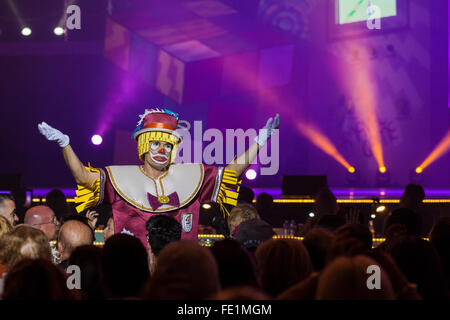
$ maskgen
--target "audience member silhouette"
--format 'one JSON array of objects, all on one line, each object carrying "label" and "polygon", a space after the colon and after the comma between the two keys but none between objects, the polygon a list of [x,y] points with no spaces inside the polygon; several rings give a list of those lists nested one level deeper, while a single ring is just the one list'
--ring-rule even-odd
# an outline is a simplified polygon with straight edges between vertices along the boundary
[{"label": "audience member silhouette", "polygon": [[61,260],[60,267],[66,269],[68,264],[68,260],[73,251],[78,247],[84,245],[91,245],[94,239],[93,235],[92,230],[88,225],[82,222],[75,220],[69,220],[62,225],[59,232],[58,237],[58,241],[57,245]]},{"label": "audience member silhouette", "polygon": [[27,258],[20,261],[10,270],[5,279],[4,290],[2,298],[5,300],[72,300],[78,298],[76,291],[69,289],[66,283],[66,274],[50,261],[46,259],[29,259]]},{"label": "audience member silhouette", "polygon": [[149,257],[149,262],[151,273],[153,273],[156,265],[156,261],[157,257],[163,248],[170,243],[181,239],[181,225],[176,219],[171,216],[165,215],[153,215],[146,221],[147,238],[149,245],[148,251]]},{"label": "audience member silhouette", "polygon": [[[338,257],[326,267],[320,275],[317,283],[316,300],[395,300],[395,294],[388,276],[384,270],[380,268],[380,277],[378,285],[375,279],[371,280],[367,271],[370,266],[377,265],[376,261],[361,255],[353,257]],[[376,287],[370,289],[368,285],[369,282]]]},{"label": "audience member silhouette", "polygon": [[308,251],[312,264],[314,271],[319,271],[323,269],[326,263],[326,259],[327,253],[331,245],[334,236],[332,232],[328,230],[320,228],[314,228],[306,234],[303,240],[303,244]]},{"label": "audience member silhouette", "polygon": [[429,236],[430,242],[434,247],[440,257],[444,273],[446,277],[447,281],[447,289],[450,293],[450,217],[441,217],[437,222],[432,229]]},{"label": "audience member silhouette", "polygon": [[159,253],[155,272],[147,289],[146,297],[149,299],[160,299],[164,300],[181,299],[190,299],[195,300],[212,299],[220,291],[220,283],[218,267],[213,255],[209,249],[201,246],[197,242],[189,240],[181,240],[169,244]]},{"label": "audience member silhouette", "polygon": [[216,241],[211,248],[211,250],[215,258],[218,265],[220,282],[222,289],[238,286],[244,286],[259,287],[256,272],[255,262],[247,251],[237,240],[227,239],[226,240]]},{"label": "audience member silhouette", "polygon": [[72,214],[72,211],[68,203],[67,204],[67,199],[65,195],[61,190],[57,189],[52,189],[46,196],[46,205],[50,207],[54,212],[56,217],[61,224],[63,221],[68,215]]},{"label": "audience member silhouette", "polygon": [[132,236],[125,234],[115,234],[106,241],[103,249],[102,262],[102,272],[106,298],[119,299],[126,299],[135,298],[139,296],[146,282],[149,278],[149,268],[146,249],[140,240]]},{"label": "audience member silhouette", "polygon": [[398,266],[410,282],[417,284],[419,294],[424,300],[435,299],[444,299],[448,298],[448,292],[445,278],[439,256],[431,244],[427,241],[415,236],[408,236],[395,240],[390,248],[390,253]]},{"label": "audience member silhouette", "polygon": [[292,239],[272,239],[263,243],[257,248],[255,253],[257,265],[257,269],[262,289],[271,296],[275,297],[291,286],[305,279],[311,274],[313,269],[308,252],[301,241]]},{"label": "audience member silhouette", "polygon": [[79,267],[81,272],[80,291],[80,298],[86,300],[96,300],[103,299],[102,278],[102,248],[92,245],[83,245],[74,249],[68,261],[68,265],[74,265]]}]

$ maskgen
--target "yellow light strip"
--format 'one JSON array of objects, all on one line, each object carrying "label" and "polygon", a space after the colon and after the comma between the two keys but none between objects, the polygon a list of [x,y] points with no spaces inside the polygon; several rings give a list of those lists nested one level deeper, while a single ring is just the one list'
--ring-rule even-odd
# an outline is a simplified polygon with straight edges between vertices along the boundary
[{"label": "yellow light strip", "polygon": [[[313,199],[274,199],[273,202],[276,203],[313,203],[316,201]],[[372,203],[375,201],[368,199],[355,200],[353,199],[338,199],[337,202],[340,203]],[[450,199],[425,199],[422,203],[450,203]],[[379,203],[398,203],[401,201],[398,199],[381,199]],[[33,198],[32,201],[33,203],[46,202],[45,198],[39,199],[41,198]],[[67,199],[67,202],[71,203],[76,201],[73,199]],[[253,203],[256,203],[256,200],[253,200]]]}]

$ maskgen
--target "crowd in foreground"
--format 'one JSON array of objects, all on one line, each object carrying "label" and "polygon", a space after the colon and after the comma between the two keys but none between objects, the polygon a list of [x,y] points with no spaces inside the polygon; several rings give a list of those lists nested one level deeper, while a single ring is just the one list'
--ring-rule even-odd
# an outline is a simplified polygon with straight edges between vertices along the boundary
[{"label": "crowd in foreground", "polygon": [[[54,191],[48,195],[46,204],[24,208],[22,202],[8,194],[0,194],[0,294],[2,299],[48,299],[67,300],[132,299],[169,300],[194,299],[247,300],[273,299],[294,300],[413,300],[448,299],[450,290],[450,217],[439,217],[425,233],[422,204],[425,194],[419,185],[408,185],[397,208],[388,214],[382,223],[383,243],[374,247],[372,233],[367,224],[352,216],[342,216],[336,199],[329,189],[321,192],[315,198],[315,217],[307,221],[297,232],[303,239],[273,238],[276,233],[271,225],[263,219],[272,205],[266,197],[258,197],[255,205],[242,200],[225,220],[217,218],[212,225],[227,237],[207,247],[193,241],[181,240],[181,224],[169,215],[154,215],[146,223],[148,246],[130,234],[114,234],[114,220],[108,214],[88,211],[81,215],[72,213],[62,192]],[[99,225],[103,226],[104,246],[94,245],[95,230]]]}]

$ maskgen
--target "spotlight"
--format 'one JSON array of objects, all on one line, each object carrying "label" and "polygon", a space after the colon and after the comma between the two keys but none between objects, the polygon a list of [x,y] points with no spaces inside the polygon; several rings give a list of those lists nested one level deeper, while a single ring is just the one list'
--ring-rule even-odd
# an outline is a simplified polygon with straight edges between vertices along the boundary
[{"label": "spotlight", "polygon": [[355,168],[351,166],[351,167],[348,168],[348,172],[353,173],[355,172]]},{"label": "spotlight", "polygon": [[64,34],[64,29],[62,27],[58,26],[59,27],[55,27],[53,31],[55,35],[60,36]]},{"label": "spotlight", "polygon": [[211,204],[207,203],[203,204],[202,203],[202,208],[206,210],[208,210],[212,208]]},{"label": "spotlight", "polygon": [[256,178],[257,174],[255,170],[254,169],[251,169],[247,170],[246,174],[246,178],[249,180],[254,180]]},{"label": "spotlight", "polygon": [[381,166],[379,169],[380,174],[381,173],[385,173],[386,171],[386,167],[385,166]]},{"label": "spotlight", "polygon": [[310,212],[309,215],[309,217],[313,218],[315,215],[313,212]]},{"label": "spotlight", "polygon": [[23,27],[21,31],[21,34],[26,37],[31,35],[32,31],[29,27]]},{"label": "spotlight", "polygon": [[101,136],[97,134],[96,134],[92,136],[91,141],[94,145],[99,145],[101,144],[103,140]]},{"label": "spotlight", "polygon": [[379,213],[384,212],[386,209],[387,208],[383,205],[381,205],[376,208],[376,212]]},{"label": "spotlight", "polygon": [[376,217],[376,215],[375,214],[371,214],[370,218],[371,216],[371,219],[375,219]]},{"label": "spotlight", "polygon": [[423,169],[424,168],[418,167],[417,167],[415,171],[418,175],[419,174],[422,173]]}]

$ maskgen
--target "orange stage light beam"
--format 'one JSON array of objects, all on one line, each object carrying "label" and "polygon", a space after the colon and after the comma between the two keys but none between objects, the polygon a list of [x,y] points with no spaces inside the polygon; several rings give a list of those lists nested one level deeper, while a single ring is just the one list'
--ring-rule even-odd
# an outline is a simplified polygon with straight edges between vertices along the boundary
[{"label": "orange stage light beam", "polygon": [[355,170],[344,158],[337,150],[331,141],[321,132],[311,124],[306,124],[298,120],[296,124],[296,129],[303,135],[307,138],[315,145],[324,152],[332,157],[338,162],[346,168],[349,172],[353,173]]},{"label": "orange stage light beam", "polygon": [[430,154],[422,163],[416,170],[417,174],[421,172],[432,163],[435,161],[444,154],[450,149],[450,131],[449,129],[447,133],[444,137]]}]

